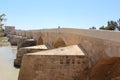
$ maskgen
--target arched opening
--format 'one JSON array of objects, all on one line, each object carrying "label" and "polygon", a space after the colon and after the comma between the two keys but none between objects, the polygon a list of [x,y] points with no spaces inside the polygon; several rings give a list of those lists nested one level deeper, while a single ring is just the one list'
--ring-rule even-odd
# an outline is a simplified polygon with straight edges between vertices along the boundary
[{"label": "arched opening", "polygon": [[53,44],[54,48],[63,47],[67,46],[66,45],[62,38],[58,38],[54,44],[54,46]]},{"label": "arched opening", "polygon": [[43,44],[43,40],[40,36],[38,40],[38,45],[42,45]]}]

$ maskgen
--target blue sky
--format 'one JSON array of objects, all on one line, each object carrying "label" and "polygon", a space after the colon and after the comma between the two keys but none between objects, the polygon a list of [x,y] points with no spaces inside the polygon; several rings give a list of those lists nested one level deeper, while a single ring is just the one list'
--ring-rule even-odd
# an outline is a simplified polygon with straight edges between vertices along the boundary
[{"label": "blue sky", "polygon": [[41,29],[52,28],[56,28],[59,26],[63,27],[64,28],[77,28],[88,29],[93,26],[97,27],[98,28],[103,25],[107,25],[107,21],[110,20],[116,20],[120,18],[120,0],[0,0],[0,14],[5,13],[6,15],[7,21],[5,22],[5,26],[6,25],[16,26],[17,29]]}]

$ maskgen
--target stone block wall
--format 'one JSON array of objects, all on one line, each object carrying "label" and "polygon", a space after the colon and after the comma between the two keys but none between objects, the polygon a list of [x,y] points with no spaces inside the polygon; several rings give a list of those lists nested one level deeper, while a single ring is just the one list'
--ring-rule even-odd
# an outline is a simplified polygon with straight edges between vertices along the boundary
[{"label": "stone block wall", "polygon": [[23,56],[28,53],[31,53],[41,51],[50,49],[50,47],[45,45],[35,45],[37,46],[24,47],[23,47],[19,49],[18,49],[17,53],[16,58],[14,61],[14,66],[18,68],[20,68]]},{"label": "stone block wall", "polygon": [[69,46],[55,49],[44,51],[37,52],[33,53],[26,54],[23,56],[22,63],[19,75],[19,79],[17,80],[86,80],[88,79],[89,69],[89,62],[88,58],[85,53],[83,49],[77,45],[71,45],[73,46]]},{"label": "stone block wall", "polygon": [[[78,44],[80,44],[86,52],[87,53],[92,65],[94,65],[98,60],[103,59],[109,57],[120,56],[120,36],[119,38],[120,32],[110,31],[95,30],[91,30],[77,29],[69,29],[61,28],[59,29],[54,29],[44,30],[40,30],[32,31],[33,38],[38,42],[39,41],[39,37],[43,38],[42,39],[43,44],[49,44],[53,49],[54,47],[54,45],[57,40],[58,39],[60,38],[65,42],[66,46]],[[30,36],[29,35],[29,30],[27,33],[26,31],[26,35]],[[21,34],[24,35],[24,32]]]},{"label": "stone block wall", "polygon": [[[98,31],[98,35],[96,30],[93,36],[90,34],[82,34],[72,33],[72,32],[70,33],[62,32],[58,34],[53,33],[49,33],[48,36],[44,36],[43,40],[45,40],[45,41],[46,42],[50,43],[53,47],[54,45],[54,44],[59,37],[62,38],[67,46],[78,44],[81,45],[81,46],[86,52],[88,56],[90,61],[91,61],[91,65],[93,65],[97,63],[97,61],[101,60],[105,58],[112,57],[116,57],[120,56],[120,43],[119,39],[120,41],[119,36],[117,39],[116,36],[113,36],[113,35],[119,35],[120,33],[118,32],[110,32],[108,30],[108,33],[103,31],[104,34],[105,33],[105,35],[103,35],[102,32],[102,31]],[[44,39],[46,38],[47,38],[46,40]],[[91,32],[93,35],[92,31]],[[96,38],[95,36],[96,33]],[[110,35],[108,34],[110,33]],[[103,36],[102,38],[102,34]],[[113,33],[113,34],[112,36],[112,34]],[[110,37],[111,36],[113,37]]]},{"label": "stone block wall", "polygon": [[[72,33],[71,31],[70,33],[64,32],[59,33],[51,32],[50,33],[44,32],[39,34],[35,34],[33,35],[40,36],[41,36],[42,40],[43,38],[43,43],[47,43],[51,45],[54,49],[54,45],[56,41],[60,38],[65,42],[66,46],[74,45],[77,44],[81,45],[81,46],[86,52],[91,62],[91,66],[92,65],[96,64],[96,62],[102,59],[110,57],[120,56],[120,43],[117,38],[115,39],[108,39],[111,37],[107,37],[108,33],[112,33],[116,35],[120,33],[118,32],[119,33],[115,32],[117,33],[113,32],[108,32],[106,36],[106,33],[103,38],[102,35],[101,35],[98,30],[98,33],[100,34],[98,34],[97,33],[96,31],[95,33],[93,36],[90,34],[86,34],[88,35],[84,34]],[[97,35],[99,36],[96,36],[95,38],[95,34]],[[36,37],[36,39],[38,38],[40,37]],[[103,32],[105,33],[104,30]]]},{"label": "stone block wall", "polygon": [[25,37],[13,35],[8,35],[9,41],[11,44],[12,45],[18,45],[19,42],[23,42],[21,41],[28,39]]},{"label": "stone block wall", "polygon": [[16,59],[14,61],[14,65],[16,68],[20,68],[23,56],[25,54],[34,52],[41,51],[40,49],[32,49],[20,48],[17,52]]},{"label": "stone block wall", "polygon": [[88,64],[86,57],[77,56],[61,55],[33,55],[28,54],[23,57],[23,60],[21,69],[20,73],[19,78],[18,80],[85,80],[88,78],[87,74],[88,76],[87,70],[88,72]]},{"label": "stone block wall", "polygon": [[18,48],[18,49],[24,47],[34,46],[37,45],[36,41],[33,39],[28,39],[25,37],[21,37],[23,38],[19,40],[17,44]]}]

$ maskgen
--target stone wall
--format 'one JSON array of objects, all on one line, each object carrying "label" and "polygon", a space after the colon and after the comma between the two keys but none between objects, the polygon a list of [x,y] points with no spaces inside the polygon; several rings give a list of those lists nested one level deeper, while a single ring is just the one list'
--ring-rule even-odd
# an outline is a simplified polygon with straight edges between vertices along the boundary
[{"label": "stone wall", "polygon": [[[69,29],[59,28],[61,29],[57,29],[41,30],[35,30],[31,31],[32,33],[33,38],[34,38],[38,43],[40,39],[41,40],[40,42],[42,41],[43,44],[49,44],[52,48],[56,48],[54,46],[56,42],[60,37],[64,42],[66,46],[78,44],[80,44],[82,48],[83,47],[88,55],[92,65],[93,65],[99,60],[104,58],[116,56],[120,56],[120,36],[119,38],[120,32],[110,31],[94,30],[75,29]],[[22,35],[30,36],[29,31],[27,32],[28,31],[24,32],[26,31],[21,31],[21,36]],[[19,34],[20,32],[16,33]],[[40,38],[41,36],[41,39]]]},{"label": "stone wall", "polygon": [[34,39],[27,39],[21,38],[23,39],[19,40],[18,45],[17,43],[18,49],[24,47],[34,46],[38,44],[37,43]]},{"label": "stone wall", "polygon": [[[67,32],[56,33],[52,32],[48,33],[42,32],[44,33],[37,34],[39,35],[35,34],[37,36],[41,36],[43,40],[43,43],[49,43],[54,49],[54,46],[57,40],[60,38],[65,42],[66,46],[74,45],[76,44],[80,44],[83,49],[85,49],[86,53],[87,53],[90,60],[91,61],[91,65],[93,65],[99,60],[109,57],[120,56],[120,42],[118,40],[106,38],[107,37],[106,35],[104,39],[104,36],[102,39],[102,35],[98,35],[97,37],[93,36],[93,37],[89,35],[78,34],[74,33],[65,33]],[[116,31],[115,35],[116,33],[119,34],[119,32],[117,33]],[[109,34],[108,36],[110,36]]]},{"label": "stone wall", "polygon": [[9,41],[11,44],[12,45],[17,45],[21,42],[27,39],[27,37],[18,36],[14,35],[9,35],[7,36],[9,40]]},{"label": "stone wall", "polygon": [[19,49],[18,49],[17,53],[16,58],[14,61],[14,65],[16,68],[20,68],[22,60],[22,59],[25,53],[26,54],[36,52],[50,49],[49,45],[37,45],[35,46],[23,47]]},{"label": "stone wall", "polygon": [[19,75],[19,79],[17,80],[87,80],[88,76],[89,67],[88,63],[88,59],[86,55],[84,54],[85,52],[77,46],[69,46],[67,47],[61,48],[50,50],[38,52],[24,55],[22,62],[22,64]]},{"label": "stone wall", "polygon": [[[58,29],[40,30],[36,30],[28,31],[22,30],[16,31],[16,35],[25,36],[23,37],[31,38],[35,39],[37,42],[37,44],[48,44],[52,47],[50,48],[56,48],[68,46],[72,45],[79,44],[81,48],[85,51],[86,57],[87,57],[89,61],[87,64],[88,65],[89,63],[89,68],[93,68],[93,67],[98,61],[111,57],[120,57],[120,36],[119,38],[120,32],[111,31],[93,30],[72,29],[67,29],[61,28],[62,29]],[[51,55],[41,55],[34,53],[36,54],[31,54],[27,55],[23,58],[23,62],[22,64],[23,66],[20,72],[20,75],[19,80],[29,80],[33,79],[34,76],[35,80],[39,80],[40,78],[44,80],[50,79],[53,80],[53,78],[57,80],[61,79],[65,79],[74,80],[72,77],[76,78],[75,77],[77,76],[70,75],[67,76],[69,77],[65,77],[67,75],[63,73],[62,72],[64,72],[67,73],[66,70],[69,72],[68,68],[69,69],[73,69],[73,67],[77,68],[78,67],[83,69],[84,70],[82,66],[78,66],[76,65],[71,67],[71,65],[67,66],[67,67],[56,63],[61,63],[60,58],[61,60],[61,56]],[[72,72],[73,74],[77,75],[81,76],[81,75],[85,77],[86,79],[85,73],[78,69],[79,73],[80,74],[75,74],[77,71],[69,71]],[[57,72],[60,74],[55,74],[57,76],[52,77],[48,75],[49,74],[47,73],[55,75],[50,71],[57,73]],[[49,59],[52,59],[58,62],[54,62],[57,64],[53,64],[49,62]],[[45,67],[45,70],[39,70],[42,69],[39,65],[41,66],[41,65]],[[62,55],[62,59],[65,60],[66,55]],[[70,57],[70,53],[68,56],[68,57],[73,58],[77,58],[74,56]],[[85,59],[82,56],[81,61]],[[49,63],[46,62],[47,59]],[[44,61],[46,63],[43,65]],[[81,80],[84,80],[83,77],[82,78]],[[47,64],[49,67],[46,67]],[[61,71],[60,73],[60,69],[61,69],[62,73]],[[26,76],[30,76],[29,78]],[[68,61],[64,62],[67,63],[67,62]],[[76,80],[77,80],[78,76],[77,77]],[[70,60],[72,61],[71,58]],[[58,71],[57,69],[58,66]],[[30,74],[27,73],[29,72]],[[60,38],[60,42],[59,40]],[[58,53],[57,51],[56,53]],[[69,53],[71,52],[67,52]],[[50,67],[50,69],[48,68]],[[82,75],[83,73],[84,75]],[[65,76],[63,76],[64,74]],[[51,69],[52,67],[52,70]],[[24,71],[25,70],[27,71]]]}]

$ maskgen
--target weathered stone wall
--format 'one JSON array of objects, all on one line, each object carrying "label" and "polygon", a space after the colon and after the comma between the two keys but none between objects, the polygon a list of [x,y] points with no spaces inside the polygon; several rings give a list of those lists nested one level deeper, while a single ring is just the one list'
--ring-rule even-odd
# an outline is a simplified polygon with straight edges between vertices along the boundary
[{"label": "weathered stone wall", "polygon": [[17,80],[87,80],[88,76],[89,67],[88,62],[89,61],[87,57],[84,53],[85,52],[81,50],[83,49],[78,48],[78,46],[69,46],[71,47],[58,48],[58,49],[43,51],[35,53],[28,54],[24,55],[22,62],[22,65],[20,70],[19,79]]},{"label": "weathered stone wall", "polygon": [[24,47],[34,46],[37,45],[36,41],[33,39],[24,39],[24,37],[21,41],[20,39],[17,45],[19,47],[17,49]]},{"label": "weathered stone wall", "polygon": [[84,36],[80,36],[82,37],[78,40],[81,42],[79,42],[82,47],[84,48],[87,53],[92,65],[96,64],[96,62],[102,59],[110,57],[120,56],[120,42],[116,42],[108,40],[96,38],[88,37]]},{"label": "weathered stone wall", "polygon": [[114,57],[110,58],[104,59],[98,62],[93,68],[91,72],[90,80],[120,80],[120,57]]},{"label": "weathered stone wall", "polygon": [[[56,47],[55,46],[56,44],[60,44],[60,42],[64,43],[64,46],[75,45],[73,44],[78,44],[83,48],[86,53],[86,54],[89,59],[89,67],[91,68],[99,61],[106,58],[113,57],[120,57],[120,36],[119,38],[120,32],[110,31],[106,31],[92,30],[88,30],[70,29],[52,29],[50,30],[41,30],[31,31],[31,35],[29,31],[21,31],[15,34],[17,34],[23,36],[25,36],[30,37],[32,34],[32,38],[34,38],[37,42],[37,44],[41,44],[40,43],[44,44],[48,44],[53,48],[61,47],[61,45]],[[31,76],[30,78],[35,77],[39,80],[39,77],[38,78],[34,75],[40,76],[40,77],[49,75],[47,73],[53,74],[54,73],[50,73],[48,69],[48,71],[45,75],[44,72],[45,71],[39,71],[33,69],[33,70],[30,71],[34,73],[30,73],[32,74],[28,75],[27,72],[24,75],[25,71],[23,71],[24,73],[21,72],[21,77],[23,76],[24,78],[20,78],[20,80],[27,80],[28,78],[24,76]],[[28,71],[36,65],[34,62],[34,60],[31,60],[32,64],[29,63],[29,61],[27,61],[27,57],[28,58],[32,59],[32,56],[36,58],[41,57],[40,55],[25,55],[24,61],[23,65],[25,65],[27,64],[31,66],[28,70],[26,66],[22,66],[24,67],[21,69],[25,68]],[[39,75],[39,72],[41,74],[42,72],[43,75]],[[45,62],[44,57],[43,58],[43,62]],[[60,76],[60,80],[61,79],[63,76]],[[61,41],[58,41],[58,39],[61,39]],[[50,77],[48,77],[51,79],[54,79]],[[47,79],[49,78],[45,78],[43,80]],[[47,56],[48,58],[49,60],[49,56]],[[39,66],[39,62],[38,62],[38,66]],[[56,72],[60,72],[56,70]],[[53,56],[57,57],[55,55]],[[56,58],[54,59],[58,60]],[[70,67],[69,65],[68,69]],[[40,67],[37,68],[40,69]],[[47,69],[49,68],[44,68]],[[73,73],[75,74],[74,71]],[[51,66],[50,64],[49,66]],[[78,67],[80,67],[79,65]],[[38,74],[36,74],[37,72]],[[58,75],[60,75],[59,73]],[[70,76],[69,74],[68,76]],[[45,57],[46,59],[46,56]],[[59,57],[58,58],[59,60]]]},{"label": "weathered stone wall", "polygon": [[[88,74],[84,71],[85,69],[87,64],[85,64],[85,58],[83,57],[77,58],[80,56],[67,56],[67,59],[66,56],[56,56],[54,55],[50,56],[44,55],[46,56],[36,55],[25,55],[23,60],[24,60],[22,64],[22,65],[19,78],[18,80],[86,80],[87,76],[86,74]],[[73,62],[67,62],[67,60],[73,61],[71,60],[73,59],[76,60],[72,63]],[[64,62],[61,62],[62,61]]]},{"label": "weathered stone wall", "polygon": [[27,39],[27,37],[18,36],[14,35],[8,35],[9,43],[10,41],[11,45],[17,45],[21,42]]},{"label": "weathered stone wall", "polygon": [[[74,29],[68,29],[60,28],[62,29],[58,29],[42,30],[38,30],[32,31],[32,35],[34,39],[38,42],[39,42],[39,39],[41,36],[43,44],[49,44],[53,49],[54,47],[54,46],[57,40],[60,38],[65,42],[66,46],[77,44],[79,44],[84,48],[88,55],[91,61],[92,65],[96,63],[99,60],[107,57],[120,56],[120,36],[119,38],[120,32],[110,31],[106,31],[94,30],[90,30]],[[24,31],[20,34],[23,35],[30,35],[29,32],[29,30],[28,32],[26,31],[25,33]],[[16,33],[19,34],[19,33],[20,32]]]},{"label": "weathered stone wall", "polygon": [[39,36],[40,34],[43,40],[43,43],[49,43],[54,49],[54,45],[58,38],[62,38],[66,45],[67,46],[76,44],[80,44],[83,47],[87,53],[89,58],[90,58],[91,62],[92,66],[93,65],[99,60],[104,58],[116,56],[120,56],[120,43],[119,41],[110,39],[110,40],[106,38],[99,38],[102,36],[96,36],[98,37],[92,36],[94,37],[80,34],[70,33],[63,32],[59,33],[49,32],[51,33],[44,33],[46,32],[39,34]]},{"label": "weathered stone wall", "polygon": [[23,47],[19,49],[18,49],[17,53],[16,58],[14,61],[14,66],[18,68],[20,68],[23,56],[24,56],[24,54],[36,52],[50,49],[49,45],[37,45],[35,46]]},{"label": "weathered stone wall", "polygon": [[18,68],[20,68],[22,60],[24,54],[31,53],[39,51],[42,51],[39,49],[30,49],[24,48],[20,48],[17,52],[16,59],[14,61],[14,66]]}]

